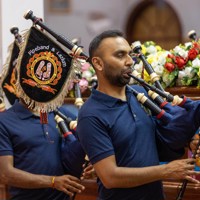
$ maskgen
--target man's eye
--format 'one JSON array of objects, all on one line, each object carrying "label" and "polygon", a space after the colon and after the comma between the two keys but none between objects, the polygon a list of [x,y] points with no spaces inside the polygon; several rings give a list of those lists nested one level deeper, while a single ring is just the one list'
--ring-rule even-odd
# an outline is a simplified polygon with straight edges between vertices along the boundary
[{"label": "man's eye", "polygon": [[123,53],[119,53],[117,56],[120,58],[121,58],[125,55]]}]

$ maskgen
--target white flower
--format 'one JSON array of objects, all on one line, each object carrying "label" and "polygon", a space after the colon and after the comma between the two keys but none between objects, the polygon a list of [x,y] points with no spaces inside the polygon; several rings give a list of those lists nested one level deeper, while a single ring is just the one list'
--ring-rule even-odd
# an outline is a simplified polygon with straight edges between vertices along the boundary
[{"label": "white flower", "polygon": [[156,47],[151,45],[152,46],[146,47],[146,51],[150,54],[155,54],[157,51]]},{"label": "white flower", "polygon": [[141,60],[139,63],[134,65],[133,67],[138,73],[142,73],[143,67],[143,62]]},{"label": "white flower", "polygon": [[158,62],[161,64],[159,65],[164,65],[166,63],[166,59],[167,55],[171,52],[167,51],[160,51],[161,52],[158,52],[157,56],[158,58]]},{"label": "white flower", "polygon": [[169,74],[168,73],[164,73],[162,77],[163,82],[166,84],[166,88],[167,87],[171,84],[171,80],[169,78]]},{"label": "white flower", "polygon": [[83,71],[82,76],[82,78],[84,78],[88,79],[92,77],[92,73],[89,71]]},{"label": "white flower", "polygon": [[180,70],[178,74],[178,79],[181,79],[185,77],[192,78],[193,78],[193,77],[195,74],[192,67],[187,67],[183,70]]},{"label": "white flower", "polygon": [[183,79],[186,75],[184,70],[182,70],[178,72],[178,79]]},{"label": "white flower", "polygon": [[185,73],[187,77],[192,78],[193,78],[195,74],[193,68],[191,67],[186,67],[185,69]]},{"label": "white flower", "polygon": [[192,42],[188,42],[184,44],[187,49],[188,47],[192,46]]},{"label": "white flower", "polygon": [[187,58],[188,54],[188,52],[184,50],[184,49],[179,46],[177,46],[173,49],[174,51],[174,52],[184,58]]},{"label": "white flower", "polygon": [[195,67],[200,67],[200,62],[199,58],[195,58],[192,62],[192,66]]},{"label": "white flower", "polygon": [[147,60],[151,65],[155,72],[160,76],[163,74],[164,67],[163,67],[166,61],[166,57],[168,54],[168,52],[166,51],[160,51],[152,55],[148,55]]},{"label": "white flower", "polygon": [[154,66],[152,62],[152,66],[154,69],[155,73],[159,75],[160,76],[163,74],[164,68],[162,65],[158,64]]}]

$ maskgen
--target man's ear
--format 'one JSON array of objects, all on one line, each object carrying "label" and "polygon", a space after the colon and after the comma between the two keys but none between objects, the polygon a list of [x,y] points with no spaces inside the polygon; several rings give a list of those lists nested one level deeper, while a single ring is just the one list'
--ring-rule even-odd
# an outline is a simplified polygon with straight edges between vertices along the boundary
[{"label": "man's ear", "polygon": [[92,60],[91,59],[93,65],[96,70],[101,71],[102,71],[103,67],[103,62],[101,58],[97,57],[93,57]]}]

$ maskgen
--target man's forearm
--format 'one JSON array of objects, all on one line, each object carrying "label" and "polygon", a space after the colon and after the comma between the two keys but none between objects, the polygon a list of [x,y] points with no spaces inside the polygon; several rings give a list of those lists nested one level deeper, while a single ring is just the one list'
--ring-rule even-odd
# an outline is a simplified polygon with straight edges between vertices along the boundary
[{"label": "man's forearm", "polygon": [[106,187],[111,188],[124,188],[135,187],[146,184],[152,182],[160,180],[164,178],[163,168],[164,166],[158,165],[158,166],[139,168],[130,168],[118,167],[117,166],[116,171],[115,170],[109,179],[108,177],[104,183]]},{"label": "man's forearm", "polygon": [[51,187],[51,182],[52,178],[51,176],[41,175],[32,174],[15,168],[8,170],[6,174],[5,172],[1,177],[1,182],[4,184],[21,188],[46,188]]}]

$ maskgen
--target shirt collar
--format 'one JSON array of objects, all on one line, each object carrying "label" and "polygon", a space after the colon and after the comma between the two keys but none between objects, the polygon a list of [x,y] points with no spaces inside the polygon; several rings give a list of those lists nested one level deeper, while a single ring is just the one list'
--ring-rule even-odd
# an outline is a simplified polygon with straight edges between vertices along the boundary
[{"label": "shirt collar", "polygon": [[19,100],[16,100],[14,104],[13,105],[13,109],[16,114],[17,114],[20,119],[24,119],[32,117],[34,114],[28,110],[25,106],[20,103]]},{"label": "shirt collar", "polygon": [[[119,103],[125,103],[128,101],[124,101],[120,99],[113,97],[99,91],[94,88],[92,90],[91,98],[93,98],[95,100],[100,102],[105,105],[109,107],[112,107]],[[131,94],[131,90],[127,87],[126,88],[126,95],[129,100]]]}]

